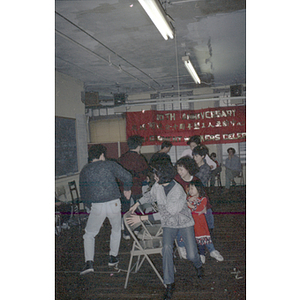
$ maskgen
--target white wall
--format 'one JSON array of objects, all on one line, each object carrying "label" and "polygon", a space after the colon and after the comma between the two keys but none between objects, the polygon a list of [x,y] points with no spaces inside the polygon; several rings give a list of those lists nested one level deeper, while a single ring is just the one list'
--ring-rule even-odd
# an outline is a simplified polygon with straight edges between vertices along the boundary
[{"label": "white wall", "polygon": [[[62,73],[56,72],[55,75],[55,116],[71,118],[75,119],[79,116],[85,114],[85,107],[81,100],[81,92],[84,91],[84,83],[76,79]],[[69,191],[68,182],[75,180],[78,188],[78,183],[79,173],[67,177],[66,176],[55,180],[55,187],[64,185],[67,196],[67,200],[71,201],[71,196]],[[64,197],[61,197],[61,200],[64,200]]]},{"label": "white wall", "polygon": [[74,118],[76,117],[76,114],[85,114],[85,107],[81,100],[81,92],[84,91],[84,84],[80,81],[62,73],[56,72],[55,75],[55,116]]}]

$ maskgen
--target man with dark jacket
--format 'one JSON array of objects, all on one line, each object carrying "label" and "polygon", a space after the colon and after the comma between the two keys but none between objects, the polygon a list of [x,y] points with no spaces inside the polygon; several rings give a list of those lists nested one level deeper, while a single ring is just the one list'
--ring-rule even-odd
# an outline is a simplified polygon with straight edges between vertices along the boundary
[{"label": "man with dark jacket", "polygon": [[[140,153],[143,141],[143,137],[136,135],[128,137],[127,143],[129,150],[125,153],[119,158],[119,162],[125,169],[131,173],[132,177],[133,185],[131,190],[132,192],[132,197],[133,201],[132,206],[139,199],[143,196],[142,189],[143,184],[146,180],[149,172],[149,167],[147,162],[144,156]],[[130,204],[127,200],[122,206],[122,211],[125,212],[130,208]],[[130,236],[125,226],[123,236],[126,240],[130,239]],[[123,189],[122,184],[120,189]]]},{"label": "man with dark jacket", "polygon": [[91,205],[91,211],[87,223],[84,236],[85,267],[80,274],[83,275],[94,271],[93,265],[95,245],[95,237],[99,232],[102,225],[107,216],[109,220],[112,228],[110,238],[109,266],[114,266],[119,263],[117,257],[119,250],[121,235],[121,204],[120,199],[121,195],[117,181],[118,180],[122,182],[125,197],[129,200],[131,195],[132,177],[130,173],[117,163],[113,161],[106,160],[106,147],[100,144],[91,146],[89,150],[89,159],[90,163],[84,166],[80,173],[79,180],[80,193],[82,201],[87,205]]}]

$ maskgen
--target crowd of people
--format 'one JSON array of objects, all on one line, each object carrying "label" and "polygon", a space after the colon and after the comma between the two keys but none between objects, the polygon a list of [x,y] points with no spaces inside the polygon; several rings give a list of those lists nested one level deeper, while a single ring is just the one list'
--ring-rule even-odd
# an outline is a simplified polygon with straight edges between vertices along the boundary
[{"label": "crowd of people", "polygon": [[[201,279],[203,275],[202,266],[205,262],[205,248],[216,261],[224,261],[223,256],[214,248],[213,239],[214,219],[211,205],[205,189],[210,184],[215,185],[214,177],[222,171],[214,153],[209,154],[208,148],[200,143],[200,136],[192,136],[187,143],[191,147],[184,151],[174,166],[168,153],[172,146],[171,142],[163,142],[159,151],[152,156],[148,163],[146,159],[141,153],[143,138],[139,136],[132,136],[127,139],[128,150],[116,162],[107,158],[106,147],[100,144],[90,146],[88,153],[89,163],[82,168],[79,177],[79,185],[81,198],[90,211],[83,238],[84,246],[85,266],[80,274],[83,275],[94,272],[94,261],[95,239],[107,217],[111,225],[110,248],[108,259],[108,266],[113,267],[119,263],[118,255],[122,234],[122,213],[129,211],[133,214],[127,221],[131,224],[139,223],[141,219],[135,212],[138,207],[144,209],[151,203],[155,202],[158,209],[158,214],[143,214],[142,220],[148,220],[160,219],[163,230],[162,262],[164,282],[167,287],[163,299],[171,299],[175,288],[173,258],[174,241],[176,240],[182,258],[191,261],[195,268],[197,277]],[[241,163],[233,148],[228,148],[228,157],[225,162],[226,183],[225,187],[228,191],[234,179],[241,171]],[[123,239],[129,240],[131,236],[124,225]]]}]

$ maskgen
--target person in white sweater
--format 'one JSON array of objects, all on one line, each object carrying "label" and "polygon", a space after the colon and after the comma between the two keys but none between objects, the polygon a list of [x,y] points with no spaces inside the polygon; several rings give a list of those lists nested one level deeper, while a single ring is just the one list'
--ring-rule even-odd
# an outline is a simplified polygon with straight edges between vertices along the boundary
[{"label": "person in white sweater", "polygon": [[176,173],[175,168],[169,163],[159,165],[154,171],[154,175],[155,183],[149,192],[145,194],[138,202],[131,207],[129,211],[133,213],[129,218],[129,223],[133,224],[137,223],[141,220],[150,220],[149,216],[145,215],[141,216],[134,214],[134,212],[139,205],[146,203],[157,202],[159,214],[154,214],[154,218],[159,216],[163,229],[163,250],[162,248],[163,264],[164,282],[167,286],[164,299],[171,299],[175,287],[174,280],[173,249],[174,241],[178,233],[181,235],[184,241],[187,253],[187,259],[191,261],[196,269],[198,278],[201,279],[202,265],[197,249],[194,232],[194,221],[190,210],[187,205],[186,194],[181,185],[174,180]]}]

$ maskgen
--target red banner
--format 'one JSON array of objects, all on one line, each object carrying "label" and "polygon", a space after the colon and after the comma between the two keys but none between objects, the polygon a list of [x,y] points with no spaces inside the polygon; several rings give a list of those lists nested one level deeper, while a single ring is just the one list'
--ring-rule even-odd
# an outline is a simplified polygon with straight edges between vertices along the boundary
[{"label": "red banner", "polygon": [[199,135],[203,144],[222,144],[227,143],[242,142],[246,141],[246,106],[233,106],[231,107],[226,107],[210,108],[198,110],[170,111],[158,111],[126,112],[126,130],[127,138],[132,135],[139,135],[145,138],[144,145],[159,145],[165,140],[170,141],[175,145],[186,145],[187,140],[194,135]]}]

